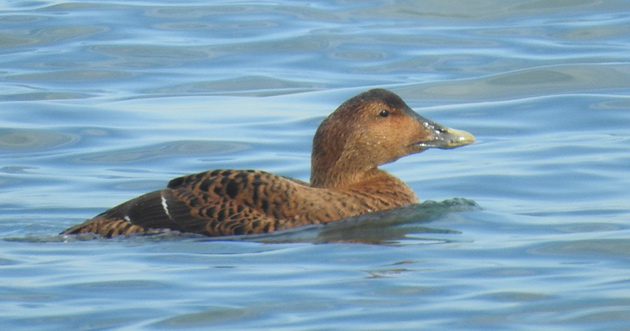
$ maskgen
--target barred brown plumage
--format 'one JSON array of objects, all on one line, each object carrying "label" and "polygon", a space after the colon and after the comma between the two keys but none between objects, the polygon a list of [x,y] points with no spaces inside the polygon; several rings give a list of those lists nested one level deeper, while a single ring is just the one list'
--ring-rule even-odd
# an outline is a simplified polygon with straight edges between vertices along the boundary
[{"label": "barred brown plumage", "polygon": [[62,232],[62,234],[94,233],[106,237],[136,234],[152,234],[170,230],[216,236],[262,233],[304,225],[324,223],[369,212],[385,210],[418,202],[415,193],[401,180],[378,168],[382,164],[392,162],[403,156],[420,152],[428,148],[453,148],[474,142],[474,137],[469,133],[444,127],[417,114],[397,95],[387,90],[375,89],[360,94],[346,101],[322,122],[315,135],[313,145],[310,183],[257,170],[215,170],[171,179],[166,188],[137,197]]}]

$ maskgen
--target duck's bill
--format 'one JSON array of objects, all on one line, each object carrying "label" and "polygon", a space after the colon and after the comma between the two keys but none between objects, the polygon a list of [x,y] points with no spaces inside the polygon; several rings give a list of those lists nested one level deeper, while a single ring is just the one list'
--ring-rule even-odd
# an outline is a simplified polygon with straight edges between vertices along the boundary
[{"label": "duck's bill", "polygon": [[427,128],[432,130],[432,135],[430,139],[417,144],[419,147],[428,148],[450,149],[470,144],[476,141],[475,137],[471,133],[461,130],[454,129],[443,126],[434,122],[425,122],[424,124]]}]

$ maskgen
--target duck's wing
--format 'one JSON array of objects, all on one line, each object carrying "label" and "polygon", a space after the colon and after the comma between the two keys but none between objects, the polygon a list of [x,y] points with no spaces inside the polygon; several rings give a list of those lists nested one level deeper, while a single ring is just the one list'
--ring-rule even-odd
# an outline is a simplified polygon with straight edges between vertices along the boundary
[{"label": "duck's wing", "polygon": [[[287,201],[292,186],[300,184],[268,173],[256,171],[225,170],[199,173],[174,179],[168,184],[167,188],[140,196],[113,208],[79,225],[65,230],[62,234],[94,233],[107,237],[111,237],[123,234],[146,234],[159,232],[165,229],[196,233],[212,236],[246,234],[268,232],[275,230],[278,224],[286,222],[286,216],[278,212],[276,201]],[[270,191],[283,192],[276,197]]]}]

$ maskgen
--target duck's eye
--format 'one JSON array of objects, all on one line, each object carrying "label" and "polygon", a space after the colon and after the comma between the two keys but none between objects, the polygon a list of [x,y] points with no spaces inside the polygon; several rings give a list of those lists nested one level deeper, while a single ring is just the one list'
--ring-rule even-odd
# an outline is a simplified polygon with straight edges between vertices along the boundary
[{"label": "duck's eye", "polygon": [[380,109],[379,116],[384,117],[390,116],[388,115],[390,114],[388,110],[382,109],[381,111]]}]

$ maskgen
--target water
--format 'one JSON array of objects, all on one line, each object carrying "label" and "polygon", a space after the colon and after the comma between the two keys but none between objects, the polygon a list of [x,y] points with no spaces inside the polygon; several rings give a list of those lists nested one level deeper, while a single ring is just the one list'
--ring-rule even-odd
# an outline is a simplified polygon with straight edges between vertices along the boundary
[{"label": "water", "polygon": [[[630,320],[630,192],[630,92],[629,1],[467,1],[363,2],[230,1],[208,4],[195,2],[15,1],[0,4],[0,320],[5,329],[170,329],[318,330],[517,329],[626,329]],[[171,177],[214,168],[256,168],[308,180],[311,138],[319,122],[342,101],[373,86],[393,89],[423,115],[450,126],[472,132],[479,142],[454,151],[431,150],[384,167],[406,181],[427,202],[414,212],[362,223],[310,228],[269,236],[215,241],[195,236],[79,240],[57,236],[58,232],[134,196],[163,186]]]}]

